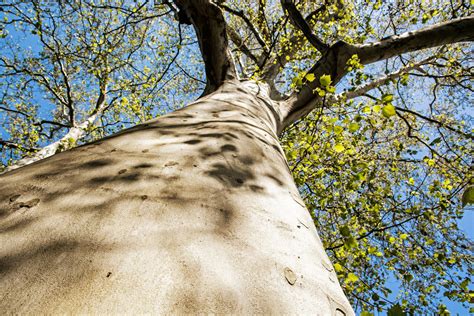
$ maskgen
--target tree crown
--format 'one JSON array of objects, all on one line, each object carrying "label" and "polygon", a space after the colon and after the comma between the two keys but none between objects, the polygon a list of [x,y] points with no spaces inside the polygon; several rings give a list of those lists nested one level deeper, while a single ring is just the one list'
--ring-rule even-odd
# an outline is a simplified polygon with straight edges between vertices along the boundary
[{"label": "tree crown", "polygon": [[[69,1],[56,3],[33,0],[1,4],[0,41],[0,67],[2,99],[0,106],[2,163],[6,166],[26,156],[33,156],[50,143],[57,142],[56,152],[99,138],[179,107],[202,94],[210,94],[227,80],[254,80],[267,84],[281,114],[279,133],[292,171],[346,292],[357,309],[367,315],[378,310],[434,311],[445,312],[445,305],[435,303],[441,296],[464,303],[470,300],[469,285],[472,244],[458,227],[465,203],[472,202],[471,158],[472,120],[468,109],[472,90],[471,50],[474,37],[474,20],[465,1],[432,1],[412,0],[384,4],[380,1],[353,0],[315,1],[154,1]],[[396,298],[386,283],[395,278],[400,290]]]}]

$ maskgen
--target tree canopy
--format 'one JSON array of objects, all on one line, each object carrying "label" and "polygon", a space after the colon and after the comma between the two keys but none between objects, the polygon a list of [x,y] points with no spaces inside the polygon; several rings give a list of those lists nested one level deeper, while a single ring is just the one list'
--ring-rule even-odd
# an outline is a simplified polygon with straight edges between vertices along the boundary
[{"label": "tree canopy", "polygon": [[472,243],[458,227],[465,205],[473,201],[472,176],[472,45],[474,25],[469,2],[408,0],[388,2],[359,0],[283,1],[118,1],[90,0],[52,1],[26,0],[0,3],[0,86],[1,158],[5,169],[23,165],[115,132],[181,107],[200,96],[209,93],[222,81],[231,78],[268,82],[272,99],[289,103],[279,136],[286,151],[290,169],[311,213],[343,287],[355,309],[366,315],[382,310],[416,312],[446,312],[446,307],[439,303],[443,298],[467,304],[472,298],[469,288],[472,271]]}]

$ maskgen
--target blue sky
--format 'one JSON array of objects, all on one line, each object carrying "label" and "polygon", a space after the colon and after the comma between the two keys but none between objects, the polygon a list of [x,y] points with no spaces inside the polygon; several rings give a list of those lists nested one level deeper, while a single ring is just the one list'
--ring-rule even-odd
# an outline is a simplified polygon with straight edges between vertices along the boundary
[{"label": "blue sky", "polygon": [[[30,34],[24,34],[9,28],[10,37],[16,40],[19,47],[27,50],[30,46],[33,52],[38,51],[37,41],[37,37]],[[466,210],[464,218],[459,221],[460,226],[471,240],[474,239],[474,216],[472,208],[470,210]],[[40,93],[39,92],[36,100],[39,105],[39,114],[44,118],[49,118],[54,107],[52,104],[47,102],[40,97]],[[461,304],[444,301],[448,308],[453,314],[466,315],[468,312]],[[188,63],[186,52],[181,54],[179,61],[182,66],[187,67],[189,72],[193,74],[199,75],[198,71],[193,71],[193,65],[189,64]],[[0,136],[5,139],[8,138],[8,134],[5,129],[3,123],[0,127]],[[396,281],[393,280],[389,282],[396,288]],[[197,45],[194,45],[190,50],[197,50]],[[0,111],[0,125],[2,122],[3,117]],[[197,96],[200,92],[196,92],[192,97],[193,98]],[[420,103],[418,106],[422,107],[427,105]],[[2,54],[6,54],[3,50]],[[342,83],[341,87],[343,87]]]}]

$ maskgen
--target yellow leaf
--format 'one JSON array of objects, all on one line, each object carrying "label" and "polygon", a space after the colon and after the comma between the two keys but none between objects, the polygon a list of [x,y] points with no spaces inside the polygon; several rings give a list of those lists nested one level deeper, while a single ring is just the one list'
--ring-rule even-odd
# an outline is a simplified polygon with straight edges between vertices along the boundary
[{"label": "yellow leaf", "polygon": [[342,144],[338,144],[334,146],[334,150],[338,153],[340,153],[344,151],[345,149],[345,148]]},{"label": "yellow leaf", "polygon": [[393,95],[391,94],[386,94],[388,95],[384,95],[382,98],[382,102],[385,103],[390,103],[393,99]]},{"label": "yellow leaf", "polygon": [[356,274],[350,273],[347,276],[347,282],[355,282],[359,280],[358,276],[354,275]]},{"label": "yellow leaf", "polygon": [[343,269],[343,267],[338,263],[336,263],[333,265],[336,272],[341,272]]},{"label": "yellow leaf", "polygon": [[396,114],[395,108],[392,104],[388,104],[382,108],[382,114],[387,118],[388,118]]},{"label": "yellow leaf", "polygon": [[342,133],[343,129],[343,127],[337,125],[335,126],[334,127],[334,132],[335,134],[339,134]]},{"label": "yellow leaf", "polygon": [[121,104],[125,106],[129,104],[129,100],[125,97],[122,97],[121,102]]},{"label": "yellow leaf", "polygon": [[314,74],[310,73],[308,75],[307,73],[305,77],[309,82],[313,82],[315,79],[315,78]]},{"label": "yellow leaf", "polygon": [[334,93],[336,90],[337,89],[333,86],[327,86],[326,89],[326,91],[330,93]]},{"label": "yellow leaf", "polygon": [[332,81],[330,75],[322,75],[319,80],[320,80],[320,82],[321,86],[326,87],[330,85]]}]

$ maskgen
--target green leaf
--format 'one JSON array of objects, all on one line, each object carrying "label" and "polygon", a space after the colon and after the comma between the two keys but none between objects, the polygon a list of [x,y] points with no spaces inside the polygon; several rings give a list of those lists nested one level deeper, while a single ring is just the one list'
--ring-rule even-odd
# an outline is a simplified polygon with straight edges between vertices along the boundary
[{"label": "green leaf", "polygon": [[344,151],[345,149],[345,147],[341,144],[336,144],[334,147],[334,151],[338,153],[340,153]]},{"label": "green leaf", "polygon": [[357,131],[360,127],[358,123],[353,122],[349,124],[349,131],[353,133]]},{"label": "green leaf", "polygon": [[310,82],[313,82],[315,79],[315,75],[312,73],[308,73],[310,74],[306,74],[305,78]]},{"label": "green leaf", "polygon": [[350,230],[348,226],[346,225],[345,225],[341,227],[340,230],[341,235],[346,237],[350,236]]},{"label": "green leaf", "polygon": [[406,314],[398,303],[394,305],[387,311],[387,316],[405,316]]},{"label": "green leaf", "polygon": [[407,274],[403,275],[404,280],[408,282],[410,282],[413,278],[414,277],[410,274]]},{"label": "green leaf", "polygon": [[322,75],[319,80],[320,80],[320,82],[321,86],[326,87],[330,85],[332,81],[330,75]]},{"label": "green leaf", "polygon": [[382,108],[382,113],[384,117],[388,118],[396,114],[395,108],[392,104],[388,104]]},{"label": "green leaf", "polygon": [[404,74],[401,76],[400,83],[405,86],[408,84],[409,75],[408,74]]},{"label": "green leaf", "polygon": [[468,204],[474,204],[474,186],[468,186],[464,192],[462,196],[462,205],[463,207]]},{"label": "green leaf", "polygon": [[346,238],[344,242],[345,247],[348,249],[352,249],[357,247],[358,245],[357,241],[353,236],[349,236],[351,237]]},{"label": "green leaf", "polygon": [[385,104],[389,103],[393,101],[393,95],[391,94],[385,94],[387,95],[383,95],[382,100],[383,103]]}]

